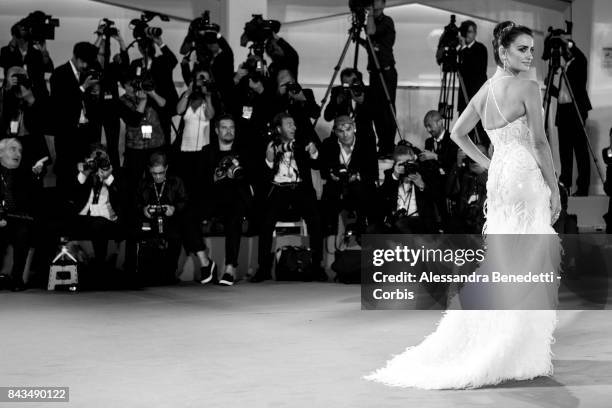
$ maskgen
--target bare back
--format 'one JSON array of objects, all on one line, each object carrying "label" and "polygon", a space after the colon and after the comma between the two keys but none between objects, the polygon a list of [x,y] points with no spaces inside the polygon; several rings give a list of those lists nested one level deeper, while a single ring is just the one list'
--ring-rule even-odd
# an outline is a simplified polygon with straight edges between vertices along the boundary
[{"label": "bare back", "polygon": [[522,90],[522,86],[525,80],[508,76],[498,76],[490,79],[484,84],[475,96],[472,101],[474,108],[480,117],[485,130],[498,129],[504,127],[522,117],[526,115],[525,105],[523,99]]}]

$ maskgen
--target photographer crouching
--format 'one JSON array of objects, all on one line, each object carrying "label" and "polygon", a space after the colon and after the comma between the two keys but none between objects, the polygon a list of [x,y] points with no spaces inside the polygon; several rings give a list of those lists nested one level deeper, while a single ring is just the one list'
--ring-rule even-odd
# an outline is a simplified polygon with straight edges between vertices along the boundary
[{"label": "photographer crouching", "polygon": [[338,215],[342,209],[356,212],[359,232],[364,232],[368,222],[373,217],[372,204],[376,194],[376,182],[378,175],[378,164],[375,150],[368,148],[361,138],[361,134],[356,134],[355,122],[349,116],[341,115],[336,118],[333,127],[334,135],[324,140],[322,144],[320,162],[321,177],[326,180],[323,190],[322,200],[324,207],[325,232],[327,236],[337,234]]},{"label": "photographer crouching", "polygon": [[[242,223],[252,202],[252,196],[248,182],[246,164],[247,152],[235,144],[235,123],[232,115],[222,115],[217,119],[215,128],[217,140],[204,147],[201,153],[201,170],[197,172],[199,183],[198,187],[197,208],[202,211],[202,218],[209,221],[215,218],[219,218],[224,228],[225,244],[225,270],[218,284],[229,286],[233,285],[236,274],[242,231]],[[201,277],[201,283],[216,282],[218,276],[210,274]]]},{"label": "photographer crouching", "polygon": [[182,180],[177,177],[168,175],[168,161],[166,155],[161,152],[155,152],[150,156],[148,170],[150,175],[140,183],[137,192],[137,203],[138,217],[134,218],[135,224],[130,225],[130,239],[128,243],[126,264],[129,270],[135,270],[137,256],[141,265],[141,260],[149,264],[150,260],[143,259],[137,252],[136,241],[153,240],[159,245],[155,253],[150,252],[146,254],[157,256],[151,265],[162,276],[142,276],[142,272],[154,272],[139,266],[138,278],[141,282],[157,284],[173,284],[177,282],[176,274],[182,243],[187,253],[195,253],[202,265],[202,275],[210,275],[215,272],[216,266],[206,255],[203,241],[197,225],[186,210],[187,202],[187,195]]},{"label": "photographer crouching", "polygon": [[23,275],[29,250],[32,243],[34,231],[33,221],[40,192],[39,171],[21,165],[22,149],[20,142],[14,138],[0,139],[0,259],[2,259],[5,250],[9,244],[13,246],[13,264],[10,278],[1,276],[0,286],[6,287],[14,291],[21,291],[25,289]]},{"label": "photographer crouching", "polygon": [[311,169],[318,168],[319,152],[312,140],[299,135],[293,117],[286,113],[280,113],[275,116],[273,124],[275,132],[274,139],[267,146],[265,161],[267,168],[265,176],[268,190],[263,205],[263,212],[260,232],[258,257],[259,269],[250,281],[255,282],[260,282],[271,278],[271,270],[273,257],[271,252],[273,232],[277,221],[289,208],[295,209],[305,220],[309,234],[313,269],[311,273],[314,279],[327,281],[327,275],[321,266],[323,241],[321,227],[321,218],[317,208],[318,204],[315,191],[312,184]]},{"label": "photographer crouching", "polygon": [[435,233],[435,217],[433,193],[440,188],[439,177],[439,168],[434,161],[418,162],[417,155],[412,147],[401,144],[395,148],[393,155],[394,161],[393,168],[385,171],[385,178],[379,192],[382,200],[382,209],[385,219],[384,224],[375,226],[372,232],[381,233],[395,233],[428,234]]}]

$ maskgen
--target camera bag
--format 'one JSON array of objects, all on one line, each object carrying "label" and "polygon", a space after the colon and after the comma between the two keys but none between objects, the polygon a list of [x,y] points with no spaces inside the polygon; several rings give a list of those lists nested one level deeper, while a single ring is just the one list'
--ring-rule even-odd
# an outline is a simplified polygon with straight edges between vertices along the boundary
[{"label": "camera bag", "polygon": [[275,260],[276,260],[275,271],[275,279],[278,281],[312,281],[312,275],[311,271],[312,261],[312,257],[310,249],[299,246],[283,246],[277,250]]}]

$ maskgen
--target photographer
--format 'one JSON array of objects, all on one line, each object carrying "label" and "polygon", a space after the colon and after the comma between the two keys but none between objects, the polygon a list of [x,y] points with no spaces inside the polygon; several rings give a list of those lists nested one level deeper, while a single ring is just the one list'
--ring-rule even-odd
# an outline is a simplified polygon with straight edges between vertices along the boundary
[{"label": "photographer", "polygon": [[369,88],[363,84],[362,75],[359,71],[353,68],[344,68],[340,74],[342,85],[333,87],[331,91],[330,101],[326,107],[324,113],[324,117],[326,121],[332,121],[342,115],[346,115],[352,118],[355,122],[356,127],[361,143],[372,148],[376,153],[376,138],[373,129],[373,118],[371,113],[372,109]]},{"label": "photographer", "polygon": [[77,164],[88,152],[89,145],[99,139],[99,133],[95,133],[95,127],[89,122],[92,117],[92,109],[88,109],[91,93],[99,85],[99,81],[89,70],[96,62],[98,48],[92,44],[85,42],[79,42],[74,46],[72,58],[66,63],[56,68],[53,73],[50,80],[51,90],[51,104],[52,121],[56,155],[55,170],[57,185],[60,189],[68,188],[73,185]]},{"label": "photographer", "polygon": [[319,118],[321,109],[319,105],[316,103],[312,89],[303,88],[299,85],[290,71],[286,69],[281,69],[276,77],[278,85],[276,95],[272,103],[272,111],[276,114],[283,112],[287,113],[294,119],[299,138],[303,137],[318,143],[319,139],[312,124],[311,119]]},{"label": "photographer", "polygon": [[[481,234],[485,223],[484,206],[487,192],[486,187],[488,176],[487,170],[483,167],[469,158],[463,151],[459,151],[458,158],[460,165],[455,167],[449,177],[449,181],[447,185],[448,193],[448,197],[452,200],[456,202],[456,208],[451,217],[448,228],[449,232],[453,233],[468,234]],[[483,144],[478,144],[477,147],[485,156],[489,156],[486,148]]]},{"label": "photographer", "polygon": [[379,233],[413,233],[428,234],[436,232],[435,221],[435,214],[433,202],[433,192],[441,188],[437,175],[438,167],[435,162],[417,162],[417,155],[412,147],[400,143],[395,149],[393,168],[385,171],[385,178],[379,192],[382,200],[382,212],[385,218],[385,223],[375,227],[373,231]]},{"label": "photographer", "polygon": [[305,219],[308,229],[312,254],[313,267],[312,274],[316,279],[327,280],[327,275],[321,266],[322,256],[322,243],[321,218],[317,209],[317,203],[316,194],[312,184],[311,169],[318,167],[318,159],[319,153],[314,143],[296,132],[296,122],[288,113],[280,113],[275,116],[273,123],[276,138],[268,144],[265,160],[267,170],[265,175],[268,191],[263,208],[263,212],[260,232],[258,258],[260,268],[250,281],[259,282],[270,278],[273,257],[271,251],[273,233],[277,219],[291,207],[296,210]]},{"label": "photographer", "polygon": [[[7,285],[12,291],[20,291],[25,289],[23,275],[27,257],[34,237],[33,217],[37,212],[35,206],[39,203],[40,185],[40,171],[36,169],[31,169],[25,166],[21,166],[21,145],[17,139],[13,138],[0,139],[0,259],[2,259],[6,248],[9,244],[13,246],[13,263],[11,277]],[[6,282],[4,276],[2,280]]]},{"label": "photographer", "polygon": [[221,102],[209,72],[203,69],[198,69],[194,74],[194,79],[189,87],[181,96],[177,105],[177,112],[181,117],[177,137],[173,143],[175,158],[176,173],[183,181],[189,195],[193,194],[196,181],[193,170],[198,164],[201,157],[199,152],[211,142],[211,123],[216,112],[220,111]]},{"label": "photographer", "polygon": [[[168,175],[168,163],[166,155],[157,151],[150,156],[148,166],[149,177],[141,181],[137,191],[137,210],[136,225],[132,225],[132,238],[140,239],[153,236],[164,239],[167,243],[167,264],[168,268],[166,276],[161,277],[161,284],[173,284],[177,282],[176,274],[181,248],[181,243],[184,243],[186,252],[196,254],[202,266],[202,275],[211,276],[216,273],[216,264],[206,256],[203,240],[195,222],[186,212],[187,196],[183,183],[179,178]],[[130,238],[127,264],[130,269],[136,265],[136,242]],[[147,234],[143,226],[147,226],[153,234]]]},{"label": "photographer", "polygon": [[4,79],[8,78],[8,69],[14,66],[22,67],[26,69],[28,74],[32,81],[32,88],[35,96],[42,100],[49,96],[44,73],[53,71],[53,62],[46,47],[46,42],[44,38],[33,40],[31,29],[32,20],[27,18],[20,21],[11,27],[11,34],[12,38],[8,45],[0,49],[0,65],[4,70]]},{"label": "photographer", "polygon": [[[197,193],[197,197],[194,201],[198,203],[197,208],[201,210],[203,219],[208,220],[219,218],[223,225],[225,238],[225,271],[219,283],[228,286],[233,284],[237,266],[242,232],[242,223],[252,202],[252,196],[249,186],[249,170],[247,166],[247,152],[235,144],[235,123],[233,117],[229,115],[223,115],[217,119],[215,129],[217,140],[204,147],[200,154],[201,158],[201,169],[196,173],[199,183]],[[210,282],[211,276],[203,276],[202,283]]]},{"label": "photographer", "polygon": [[[573,169],[573,158],[575,154],[578,173],[576,181],[577,190],[571,195],[578,196],[587,196],[590,183],[590,164],[586,137],[574,106],[569,91],[562,80],[558,88],[551,87],[550,93],[558,99],[556,122],[558,132],[561,167],[560,181],[569,192],[573,183],[572,177]],[[567,78],[582,118],[585,123],[592,106],[586,90],[587,83],[588,62],[586,57],[573,41],[562,38],[563,43],[562,52]]]},{"label": "photographer", "polygon": [[[199,31],[194,28],[192,24],[181,48],[181,54],[186,55],[181,62],[181,71],[185,84],[189,86],[195,76],[193,74],[200,70],[207,70],[215,80],[215,84],[223,102],[223,105],[229,107],[232,101],[232,93],[234,85],[233,79],[234,71],[234,57],[232,49],[226,39],[217,32],[208,30]],[[190,68],[189,54],[195,50],[196,60],[192,68]]]},{"label": "photographer", "polygon": [[7,74],[6,86],[0,89],[0,139],[7,136],[16,138],[23,148],[22,164],[30,168],[35,166],[42,170],[50,156],[44,135],[43,122],[41,118],[45,116],[45,105],[34,94],[30,81],[24,68],[16,66],[8,69]]},{"label": "photographer", "polygon": [[459,54],[459,64],[458,69],[463,78],[469,101],[466,101],[461,90],[458,94],[457,108],[460,114],[464,110],[470,100],[487,80],[487,72],[488,56],[486,46],[476,40],[477,30],[477,24],[471,20],[467,20],[462,22],[459,28],[459,41],[460,45]]},{"label": "photographer", "polygon": [[118,106],[120,116],[126,124],[126,134],[125,165],[128,185],[131,191],[135,191],[143,177],[147,164],[148,159],[152,153],[160,149],[165,143],[165,136],[161,121],[162,111],[167,104],[167,100],[157,93],[152,87],[147,85],[141,78],[134,75],[124,79],[123,86],[126,92],[120,99]]},{"label": "photographer", "polygon": [[424,125],[430,137],[425,140],[425,150],[418,155],[421,162],[430,161],[434,161],[439,168],[439,175],[442,188],[438,191],[433,191],[433,196],[437,210],[442,222],[442,228],[446,227],[449,221],[449,208],[448,197],[446,196],[444,186],[446,186],[448,180],[448,176],[453,170],[457,163],[458,147],[450,138],[450,133],[444,129],[442,114],[435,110],[432,110],[427,112],[424,118]]},{"label": "photographer", "polygon": [[[159,117],[163,131],[164,139],[164,144],[170,145],[171,139],[171,123],[172,117],[176,114],[175,109],[178,99],[178,95],[173,78],[173,69],[178,65],[178,61],[175,55],[163,41],[161,35],[156,36],[152,36],[150,31],[145,31],[145,35],[139,38],[138,43],[138,49],[143,57],[133,60],[130,65],[130,73],[142,78],[144,80],[151,83],[155,93],[167,102],[159,108]],[[161,50],[161,55],[156,55],[156,46]]]},{"label": "photographer", "polygon": [[[373,44],[385,84],[389,93],[391,103],[395,111],[395,104],[397,84],[398,79],[393,52],[393,47],[396,37],[393,19],[384,14],[386,0],[373,0],[372,6],[368,7],[366,31]],[[371,55],[369,47],[366,47],[368,54],[368,60],[367,69],[369,73],[369,85],[371,90],[372,104],[373,109],[372,114],[378,137],[378,155],[390,155],[393,151],[394,143],[397,130],[393,116],[390,110],[380,77],[377,71],[373,56]]]},{"label": "photographer", "polygon": [[[100,85],[100,92],[98,104],[99,113],[98,118],[98,132],[103,127],[105,133],[107,148],[112,163],[115,168],[120,168],[119,142],[120,124],[120,120],[119,113],[117,108],[119,100],[119,88],[118,84],[121,80],[123,74],[129,70],[130,61],[125,42],[120,32],[115,26],[114,22],[107,19],[103,19],[95,33],[97,37],[95,44],[98,48],[98,66],[101,74]],[[119,53],[114,55],[112,59],[106,53],[110,53],[110,43],[111,39],[115,41],[119,46]]]},{"label": "photographer", "polygon": [[[610,136],[610,143],[608,147],[603,149],[602,154],[603,159],[606,166],[606,179],[604,183],[604,190],[607,196],[612,198],[612,127],[609,134]],[[612,200],[609,200],[609,204],[608,211],[603,217],[606,223],[606,233],[608,234],[612,233]]]},{"label": "photographer", "polygon": [[265,50],[272,61],[268,67],[268,71],[271,78],[278,78],[279,72],[283,69],[288,69],[296,82],[298,77],[299,56],[296,50],[285,40],[272,31],[272,36],[265,42]]},{"label": "photographer", "polygon": [[344,114],[335,119],[333,130],[334,134],[323,141],[321,150],[320,165],[321,176],[326,182],[323,188],[322,202],[324,206],[324,218],[326,235],[333,235],[337,233],[338,215],[342,209],[356,212],[360,232],[364,232],[367,225],[374,215],[372,208],[376,193],[376,181],[378,177],[378,164],[376,158],[376,152],[368,147],[361,138],[361,134],[356,133],[356,126],[354,120]]}]

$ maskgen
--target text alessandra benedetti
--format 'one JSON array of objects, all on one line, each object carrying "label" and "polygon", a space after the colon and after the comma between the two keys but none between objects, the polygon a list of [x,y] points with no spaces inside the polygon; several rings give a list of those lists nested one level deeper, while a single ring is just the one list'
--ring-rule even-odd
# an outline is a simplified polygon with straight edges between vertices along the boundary
[{"label": "text alessandra benedetti", "polygon": [[496,271],[488,273],[474,273],[461,275],[453,274],[435,274],[432,272],[423,272],[420,274],[415,273],[403,272],[396,274],[386,274],[382,272],[374,272],[372,280],[376,283],[476,283],[480,282],[485,283],[550,283],[555,282],[555,272],[547,272],[537,273],[529,272],[517,274],[506,274]]}]

